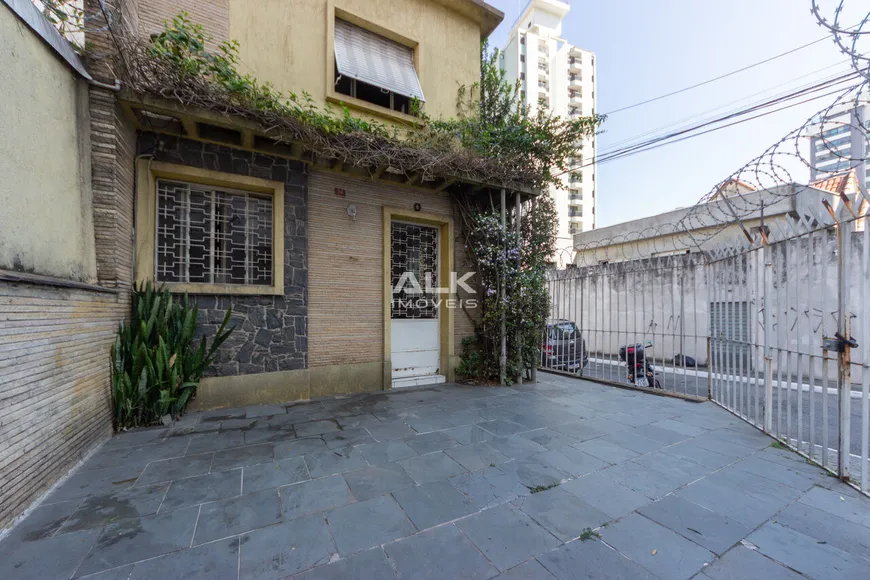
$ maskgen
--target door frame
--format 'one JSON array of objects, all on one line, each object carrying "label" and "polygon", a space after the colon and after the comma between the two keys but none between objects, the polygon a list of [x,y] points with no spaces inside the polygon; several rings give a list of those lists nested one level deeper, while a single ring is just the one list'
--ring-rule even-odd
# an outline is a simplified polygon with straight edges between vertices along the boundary
[{"label": "door frame", "polygon": [[[452,217],[393,207],[383,206],[383,289],[384,294],[383,307],[383,334],[384,338],[383,353],[383,390],[392,389],[391,298],[391,224],[393,220],[439,227],[439,256],[440,286],[450,282],[450,273],[454,271],[454,229]],[[439,365],[441,372],[449,382],[453,380],[453,370],[448,367],[455,354],[454,343],[454,311],[442,304],[439,308],[439,340],[440,344]],[[444,300],[456,297],[452,293],[439,295]]]}]

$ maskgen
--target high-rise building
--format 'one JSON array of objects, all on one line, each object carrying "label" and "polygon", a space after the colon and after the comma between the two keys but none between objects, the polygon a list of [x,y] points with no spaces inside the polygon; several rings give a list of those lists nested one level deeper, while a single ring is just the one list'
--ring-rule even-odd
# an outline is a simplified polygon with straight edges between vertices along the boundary
[{"label": "high-rise building", "polygon": [[860,184],[870,191],[870,163],[866,162],[870,154],[870,106],[864,98],[857,102],[844,103],[835,107],[810,126],[810,148],[811,180],[815,181],[853,169]]},{"label": "high-rise building", "polygon": [[[512,27],[505,46],[500,56],[500,64],[508,80],[520,82],[520,96],[530,107],[530,115],[543,109],[554,115],[569,119],[593,115],[595,111],[595,54],[572,45],[562,38],[562,21],[571,8],[567,3],[556,0],[530,0]],[[551,187],[549,194],[555,198],[559,219],[557,248],[573,248],[573,234],[595,228],[596,186],[596,137],[588,136],[579,141],[571,165],[575,170],[562,176],[564,187]],[[559,262],[570,261],[572,255],[564,255]]]}]

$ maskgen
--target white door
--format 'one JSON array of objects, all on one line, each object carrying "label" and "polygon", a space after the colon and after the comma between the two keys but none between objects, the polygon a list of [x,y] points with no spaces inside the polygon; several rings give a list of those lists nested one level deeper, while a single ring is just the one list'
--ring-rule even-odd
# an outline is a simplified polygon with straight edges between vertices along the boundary
[{"label": "white door", "polygon": [[439,228],[411,223],[393,221],[391,225],[391,351],[393,386],[404,386],[444,381],[440,374],[440,335],[438,293],[426,291],[428,278],[430,289],[439,287]]}]

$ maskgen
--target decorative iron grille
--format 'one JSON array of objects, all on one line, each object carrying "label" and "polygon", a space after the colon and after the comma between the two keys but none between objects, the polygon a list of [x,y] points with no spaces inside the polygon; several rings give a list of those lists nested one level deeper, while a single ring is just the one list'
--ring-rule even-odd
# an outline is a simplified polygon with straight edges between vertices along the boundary
[{"label": "decorative iron grille", "polygon": [[438,285],[438,228],[399,222],[393,222],[391,226],[391,288],[395,289],[401,283],[401,290],[392,294],[391,318],[396,319],[437,319],[437,291],[426,292],[427,285],[434,290]]},{"label": "decorative iron grille", "polygon": [[156,261],[156,280],[163,282],[254,285],[269,286],[273,284],[273,201],[271,197],[240,191],[213,188],[191,183],[157,180]]}]

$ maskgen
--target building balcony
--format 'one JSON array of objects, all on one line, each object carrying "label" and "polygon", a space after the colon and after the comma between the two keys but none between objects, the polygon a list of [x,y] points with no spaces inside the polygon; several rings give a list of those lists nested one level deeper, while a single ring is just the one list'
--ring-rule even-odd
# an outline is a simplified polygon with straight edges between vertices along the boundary
[{"label": "building balcony", "polygon": [[582,213],[576,213],[578,212],[573,213],[569,211],[568,218],[569,218],[569,222],[582,222],[583,218]]},{"label": "building balcony", "polygon": [[573,75],[569,75],[568,84],[569,89],[579,89],[582,85],[582,80],[580,75],[576,75],[572,74]]},{"label": "building balcony", "polygon": [[568,57],[568,68],[570,72],[575,73],[580,73],[582,69],[582,62],[580,58],[574,57]]}]

